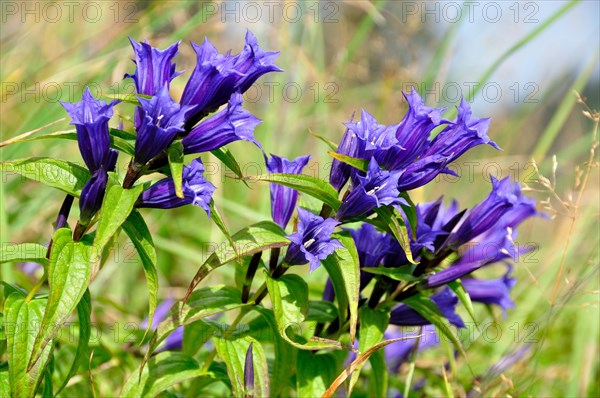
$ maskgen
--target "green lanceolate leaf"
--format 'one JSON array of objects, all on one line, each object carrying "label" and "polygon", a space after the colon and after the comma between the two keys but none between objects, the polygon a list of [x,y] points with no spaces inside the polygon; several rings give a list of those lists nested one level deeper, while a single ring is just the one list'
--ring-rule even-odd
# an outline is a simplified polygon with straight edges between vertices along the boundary
[{"label": "green lanceolate leaf", "polygon": [[44,157],[38,157],[36,158],[31,158],[0,162],[0,170],[9,173],[15,173],[27,178],[61,190],[78,198],[82,189],[90,177],[89,171],[85,168],[70,162]]},{"label": "green lanceolate leaf", "polygon": [[340,322],[343,326],[347,319],[346,313],[349,311],[350,331],[351,340],[354,341],[358,316],[358,307],[360,283],[360,274],[358,253],[353,238],[348,231],[333,234],[333,238],[338,239],[344,248],[338,249],[326,259],[321,262],[331,278],[339,308]]},{"label": "green lanceolate leaf", "polygon": [[451,331],[449,322],[447,320],[442,314],[438,307],[430,298],[419,293],[401,301],[411,307],[436,327],[438,331],[448,338],[452,342],[456,349],[466,356],[466,354],[462,346],[455,333]]},{"label": "green lanceolate leaf", "polygon": [[171,173],[174,183],[176,195],[180,198],[184,197],[182,186],[183,160],[184,156],[183,151],[183,144],[179,141],[174,141],[169,147],[167,151],[169,165]]},{"label": "green lanceolate leaf", "polygon": [[337,151],[338,144],[337,144],[323,136],[317,133],[316,133],[309,129],[308,131],[311,135],[325,143],[328,146],[331,151]]},{"label": "green lanceolate leaf", "polygon": [[[16,140],[13,142],[29,142],[41,140],[52,139],[62,139],[76,141],[78,140],[75,130],[69,130],[67,131],[61,131],[42,135],[30,138],[25,138],[20,140]],[[111,129],[110,143],[110,147],[117,150],[125,153],[131,156],[135,155],[134,154],[134,146],[129,142],[125,139],[120,136],[115,135],[111,134],[113,129]]]},{"label": "green lanceolate leaf", "polygon": [[36,338],[28,368],[32,368],[36,363],[49,343],[55,336],[59,329],[76,307],[83,296],[90,282],[91,264],[97,261],[99,254],[94,251],[90,237],[86,236],[79,242],[73,242],[69,228],[61,228],[54,233],[53,240],[53,245],[47,270],[49,287],[48,304],[45,310],[39,333]]},{"label": "green lanceolate leaf", "polygon": [[304,280],[298,275],[284,275],[278,279],[274,279],[266,275],[267,286],[273,307],[278,332],[284,340],[296,347],[305,350],[336,349],[343,349],[342,344],[336,341],[314,337],[307,341],[301,334],[302,328],[302,323],[306,318],[308,310],[308,286]]},{"label": "green lanceolate leaf", "polygon": [[199,283],[213,270],[225,264],[247,256],[251,256],[255,254],[269,249],[281,247],[288,245],[289,241],[285,236],[285,232],[275,223],[268,221],[263,221],[244,228],[233,235],[229,241],[234,243],[225,242],[218,246],[216,249],[200,267],[189,286],[184,301],[185,302],[189,296]]},{"label": "green lanceolate leaf", "polygon": [[94,242],[97,250],[101,251],[111,239],[128,217],[133,209],[136,202],[143,189],[143,185],[137,185],[130,189],[125,189],[118,185],[112,185],[107,191],[104,198],[98,220],[98,224]]},{"label": "green lanceolate leaf", "polygon": [[241,180],[247,185],[248,185],[244,178],[241,168],[237,161],[231,152],[225,147],[219,148],[210,152],[218,159],[228,168]]},{"label": "green lanceolate leaf", "polygon": [[5,242],[0,244],[0,264],[8,262],[33,262],[41,264],[45,266],[49,263],[46,257],[47,248],[41,245],[34,243],[13,244],[11,243]]},{"label": "green lanceolate leaf", "polygon": [[107,93],[103,93],[103,97],[114,99],[133,104],[140,105],[138,98],[139,97],[141,97],[147,99],[151,99],[151,96],[142,94],[131,94]]},{"label": "green lanceolate leaf", "polygon": [[367,267],[362,269],[362,271],[378,275],[383,275],[388,277],[391,279],[398,281],[411,282],[417,282],[420,278],[413,276],[411,267],[388,268],[386,267]]},{"label": "green lanceolate leaf", "polygon": [[336,358],[330,353],[324,353],[318,354],[308,351],[298,351],[296,366],[297,372],[296,378],[298,397],[320,397],[326,390],[336,376],[336,371],[337,367]]},{"label": "green lanceolate leaf", "polygon": [[387,396],[388,378],[388,366],[386,362],[385,356],[383,351],[380,350],[375,352],[368,358],[371,365],[371,372],[369,376],[368,389],[368,396],[381,397]]},{"label": "green lanceolate leaf", "polygon": [[[389,313],[372,309],[366,306],[361,307],[359,312],[360,322],[360,328],[359,345],[358,349],[359,353],[363,353],[383,340],[385,329],[387,328],[389,321]],[[363,363],[356,368],[356,369],[351,378],[349,391],[352,391],[353,387],[358,379]],[[380,387],[385,392],[388,378],[381,374],[380,381],[385,383]],[[375,361],[382,359],[375,357]],[[376,395],[380,397],[385,395]],[[387,371],[385,371],[385,375],[387,375]]]},{"label": "green lanceolate leaf", "polygon": [[77,310],[79,326],[79,333],[78,344],[74,359],[70,369],[62,384],[55,394],[58,395],[66,386],[69,381],[76,373],[79,367],[79,364],[89,360],[89,341],[91,333],[91,297],[89,291],[87,289],[82,298],[77,306]]},{"label": "green lanceolate leaf", "polygon": [[27,370],[28,364],[33,351],[36,333],[35,328],[39,327],[47,301],[43,299],[34,299],[27,303],[24,294],[15,292],[10,294],[5,303],[5,324],[7,339],[8,368],[11,395],[4,395],[18,398],[23,397],[27,398],[34,397],[42,379],[52,348],[51,341],[40,354],[39,359],[34,366]]},{"label": "green lanceolate leaf", "polygon": [[[269,375],[266,357],[263,349],[260,343],[256,340],[250,337],[246,337],[242,339],[224,339],[220,338],[216,339],[216,347],[218,355],[226,365],[228,374],[231,382],[233,395],[237,397],[245,397],[249,396],[258,397],[269,397]],[[244,384],[245,356],[251,343],[252,343],[254,376],[254,391],[246,391]]]},{"label": "green lanceolate leaf", "polygon": [[318,178],[306,175],[284,174],[275,173],[271,174],[267,174],[254,177],[247,177],[248,180],[266,181],[275,183],[289,187],[320,200],[330,206],[334,211],[338,210],[341,204],[340,200],[338,198],[338,192],[328,183]]},{"label": "green lanceolate leaf", "polygon": [[205,373],[195,359],[182,353],[176,352],[162,352],[150,359],[140,375],[136,372],[132,372],[122,390],[120,396],[129,398],[138,397],[154,397],[169,388],[177,384],[200,376]]},{"label": "green lanceolate leaf", "polygon": [[368,160],[361,159],[348,156],[335,152],[329,151],[328,154],[332,157],[361,171],[367,171],[369,162]]},{"label": "green lanceolate leaf", "polygon": [[396,209],[391,206],[384,206],[376,209],[376,212],[381,219],[397,240],[405,252],[406,257],[409,262],[414,264],[416,263],[413,259],[410,247],[410,240],[407,228],[402,218]]},{"label": "green lanceolate leaf", "polygon": [[447,284],[457,296],[463,305],[466,309],[471,319],[475,325],[479,325],[478,324],[475,318],[473,305],[470,296],[464,287],[460,279],[458,279]]},{"label": "green lanceolate leaf", "polygon": [[149,305],[148,324],[147,332],[151,325],[157,304],[158,290],[158,275],[156,265],[157,260],[156,253],[152,237],[146,224],[142,216],[137,210],[134,209],[122,225],[122,227],[134,245],[140,257],[143,266],[147,284]]},{"label": "green lanceolate leaf", "polygon": [[210,217],[220,230],[225,236],[231,246],[235,248],[235,244],[229,231],[229,230],[225,224],[221,215],[212,198],[209,205],[210,211]]},{"label": "green lanceolate leaf", "polygon": [[417,236],[416,230],[417,226],[417,220],[416,205],[412,200],[407,192],[401,192],[399,196],[405,199],[409,206],[402,204],[400,205],[406,215],[411,228],[412,236]]},{"label": "green lanceolate leaf", "polygon": [[122,130],[113,128],[109,128],[109,132],[111,136],[119,137],[119,138],[130,141],[135,141],[136,137],[136,134]]}]

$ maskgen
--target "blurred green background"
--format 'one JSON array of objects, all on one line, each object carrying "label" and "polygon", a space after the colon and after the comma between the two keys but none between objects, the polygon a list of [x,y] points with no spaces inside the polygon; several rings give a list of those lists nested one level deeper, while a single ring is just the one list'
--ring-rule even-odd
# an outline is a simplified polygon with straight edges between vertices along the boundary
[{"label": "blurred green background", "polygon": [[[122,76],[134,70],[128,36],[162,48],[182,39],[176,67],[187,72],[172,83],[172,95],[178,99],[196,60],[188,41],[199,43],[207,36],[221,52],[241,50],[246,29],[252,30],[265,50],[282,51],[277,63],[286,72],[264,76],[245,95],[247,108],[263,121],[255,134],[266,150],[289,158],[310,153],[313,160],[306,172],[326,178],[330,161],[326,145],[309,134],[310,130],[337,142],[349,117],[363,108],[375,115],[380,123],[398,123],[407,108],[401,92],[414,85],[430,105],[455,106],[462,94],[472,101],[475,115],[492,118],[490,136],[505,150],[501,153],[487,147],[477,148],[453,166],[462,179],[442,178],[411,194],[415,202],[434,200],[440,195],[458,199],[463,207],[471,206],[490,192],[489,173],[497,177],[511,176],[527,184],[540,204],[548,199],[550,220],[535,219],[520,227],[519,243],[537,248],[518,260],[514,271],[519,281],[512,294],[517,304],[504,319],[479,308],[481,323],[498,322],[498,329],[464,338],[469,360],[461,360],[448,376],[458,396],[464,394],[476,375],[484,375],[494,362],[526,343],[533,344],[525,356],[502,375],[476,381],[484,395],[599,396],[599,231],[598,226],[599,186],[597,156],[589,157],[594,138],[594,122],[583,114],[587,106],[577,102],[573,90],[579,92],[591,109],[599,109],[599,3],[595,1],[567,2],[409,2],[394,1],[218,2],[181,1],[1,2],[1,99],[0,142],[49,124],[42,133],[70,128],[58,100],[77,101],[88,84],[94,94],[133,93],[133,84]],[[171,211],[145,211],[159,254],[161,297],[181,297],[198,266],[224,237],[200,209],[188,207]],[[91,286],[95,307],[93,318],[102,334],[102,345],[117,347],[130,326],[138,324],[146,312],[145,281],[133,248],[122,238],[118,250]],[[48,242],[63,193],[14,176],[4,175],[0,192],[1,242]],[[270,216],[267,185],[236,182],[216,159],[206,156],[207,173],[218,189],[214,197],[231,231]],[[0,147],[1,160],[32,156],[50,156],[81,162],[75,142],[45,140]],[[103,370],[94,370],[99,395],[112,395],[135,364],[107,349],[96,354]],[[248,176],[265,171],[260,150],[243,142],[229,145]],[[441,383],[439,357],[447,354],[443,348],[430,351],[417,360],[417,372]],[[0,277],[30,287],[35,281],[4,265]],[[323,269],[306,276],[317,297],[322,290]],[[233,268],[224,267],[207,281],[233,280]],[[132,106],[120,105],[117,111],[129,129]],[[551,189],[540,184],[532,158],[551,182]],[[434,382],[425,392],[440,395],[440,386]],[[87,381],[75,378],[71,392],[76,390]],[[499,275],[502,266],[479,275]],[[122,174],[128,159],[120,159]],[[589,166],[589,179],[581,187]]]}]

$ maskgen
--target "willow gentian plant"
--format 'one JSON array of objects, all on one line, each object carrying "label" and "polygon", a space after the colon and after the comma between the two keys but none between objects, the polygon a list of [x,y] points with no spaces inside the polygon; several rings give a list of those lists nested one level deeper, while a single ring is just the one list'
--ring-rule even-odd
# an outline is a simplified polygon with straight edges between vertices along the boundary
[{"label": "willow gentian plant", "polygon": [[[455,119],[444,119],[444,109],[428,107],[414,89],[404,95],[409,108],[397,124],[383,125],[364,109],[358,120],[350,119],[338,144],[329,142],[333,159],[328,181],[302,174],[311,156],[292,159],[268,153],[253,135],[260,119],[244,108],[243,93],[264,74],[283,71],[275,63],[278,53],[264,51],[249,31],[240,54],[220,53],[207,39],[200,45],[191,43],[198,59],[179,100],[171,97],[171,81],[186,78],[173,62],[181,42],[162,50],[133,40],[135,70],[124,78],[134,80],[137,96],[119,96],[107,103],[86,89],[80,102],[62,104],[76,132],[45,137],[76,139],[86,167],[76,165],[77,159],[31,158],[2,162],[2,170],[18,173],[66,193],[49,245],[25,243],[2,250],[1,262],[41,263],[44,273],[30,289],[4,282],[3,329],[3,361],[0,372],[3,396],[34,397],[37,393],[52,396],[68,390],[74,377],[85,380],[90,361],[91,310],[95,300],[87,288],[102,271],[111,250],[123,232],[136,248],[146,277],[148,309],[137,344],[121,347],[130,365],[119,391],[122,396],[203,396],[213,394],[243,396],[333,396],[337,391],[348,394],[357,389],[379,396],[416,389],[403,364],[446,338],[459,357],[465,353],[455,331],[472,320],[476,303],[499,307],[506,314],[514,304],[509,292],[516,282],[509,262],[525,250],[514,243],[518,225],[537,214],[535,202],[523,195],[518,183],[491,178],[490,195],[466,208],[445,198],[415,204],[409,195],[441,174],[455,174],[447,165],[477,146],[500,149],[488,136],[489,120],[473,116],[469,103],[462,99]],[[209,218],[199,215],[197,223],[214,223],[228,239],[200,265],[185,294],[159,303],[158,253],[144,218],[147,211],[162,211],[188,205],[198,206]],[[201,153],[210,152],[246,182],[264,182],[270,190],[271,218],[230,233],[213,198],[216,187],[206,177]],[[236,141],[250,142],[264,162],[267,173],[252,177],[241,175],[241,167],[226,145]],[[74,312],[77,316],[78,333],[71,366],[59,369],[55,363],[67,345],[59,335]],[[109,127],[115,108],[133,102],[132,129]],[[222,267],[224,273],[241,275],[241,283],[222,285],[204,284],[206,276]],[[306,283],[320,268],[322,292],[322,300],[315,300]],[[502,263],[504,277],[485,280],[472,273]],[[318,209],[299,206],[300,195],[322,203]],[[114,172],[118,156],[128,164],[125,175]],[[79,204],[79,215],[69,215],[75,197]]]}]

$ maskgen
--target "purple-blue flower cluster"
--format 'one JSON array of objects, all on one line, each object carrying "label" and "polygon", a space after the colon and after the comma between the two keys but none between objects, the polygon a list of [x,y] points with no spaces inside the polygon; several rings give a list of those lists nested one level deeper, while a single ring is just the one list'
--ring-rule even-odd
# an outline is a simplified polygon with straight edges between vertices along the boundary
[{"label": "purple-blue flower cluster", "polygon": [[[168,172],[166,151],[179,138],[185,155],[216,150],[234,141],[243,140],[251,142],[261,148],[253,133],[260,120],[242,107],[242,94],[259,78],[267,72],[282,71],[273,63],[279,53],[262,51],[254,35],[248,31],[244,48],[238,55],[222,54],[206,39],[202,45],[192,44],[197,56],[197,63],[185,87],[181,100],[176,102],[169,93],[171,81],[183,73],[176,71],[174,60],[177,54],[180,42],[175,43],[164,50],[153,48],[148,42],[140,43],[130,39],[134,52],[135,72],[124,77],[133,79],[137,91],[139,104],[136,108],[133,120],[136,133],[134,155],[123,184],[124,188],[130,188],[141,175],[154,171]],[[76,127],[79,146],[83,158],[92,176],[81,192],[80,201],[81,214],[79,222],[82,226],[88,225],[101,206],[108,181],[108,172],[114,170],[118,152],[110,148],[110,136],[108,123],[113,114],[112,108],[118,101],[107,104],[94,98],[87,88],[81,101],[75,104],[62,103]],[[198,157],[183,169],[182,187],[183,197],[177,196],[174,178],[169,176],[157,182],[144,191],[138,201],[138,206],[167,209],[192,204],[200,206],[208,213],[214,186],[203,177],[204,167]],[[226,108],[205,119],[204,118],[226,103]]]},{"label": "purple-blue flower cluster", "polygon": [[[360,121],[346,123],[347,129],[338,147],[338,154],[369,161],[374,158],[380,166],[398,176],[397,187],[400,192],[408,191],[424,185],[441,173],[454,173],[446,165],[477,145],[488,144],[497,149],[500,149],[487,135],[490,119],[480,119],[473,117],[469,104],[463,99],[458,108],[458,116],[453,122],[442,118],[443,108],[431,108],[426,106],[414,88],[410,94],[404,94],[409,108],[403,119],[397,124],[386,126],[378,123],[374,117],[363,109]],[[334,160],[330,174],[330,183],[339,191],[351,177],[354,185],[361,183],[353,177],[361,172],[347,164]],[[439,127],[443,129],[432,139],[430,138],[432,131]]]}]

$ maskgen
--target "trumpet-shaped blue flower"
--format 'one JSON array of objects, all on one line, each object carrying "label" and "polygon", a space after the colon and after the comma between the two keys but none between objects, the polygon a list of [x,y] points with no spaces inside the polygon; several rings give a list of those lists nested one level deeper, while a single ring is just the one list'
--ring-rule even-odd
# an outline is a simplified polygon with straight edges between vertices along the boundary
[{"label": "trumpet-shaped blue flower", "polygon": [[185,122],[185,117],[186,107],[183,107],[171,99],[167,84],[157,94],[150,99],[139,97],[141,111],[139,120],[136,120],[136,129],[137,133],[135,145],[135,160],[138,164],[143,165],[166,149],[171,143],[177,134],[183,131],[183,126]]},{"label": "trumpet-shaped blue flower", "polygon": [[100,208],[103,200],[108,180],[108,174],[102,167],[95,171],[82,190],[79,203],[80,209],[80,223],[83,225],[87,225]]},{"label": "trumpet-shaped blue flower", "polygon": [[398,183],[398,191],[408,191],[422,186],[430,182],[439,174],[444,171],[449,159],[443,155],[434,155],[417,160],[401,170]]},{"label": "trumpet-shaped blue flower", "polygon": [[78,145],[82,156],[92,176],[82,189],[79,202],[80,212],[80,225],[87,225],[100,208],[105,192],[108,179],[107,171],[113,171],[117,160],[118,152],[110,148],[110,139],[108,123],[113,114],[113,106],[119,101],[113,101],[107,104],[94,98],[87,87],[83,94],[82,101],[75,103],[60,102],[73,120],[70,122],[76,126]]},{"label": "trumpet-shaped blue flower", "polygon": [[372,154],[374,150],[384,150],[392,146],[397,143],[395,132],[397,128],[397,125],[386,126],[378,123],[372,115],[366,111],[362,109],[360,121],[354,122],[349,122],[345,124],[349,129],[353,131],[364,144],[365,155],[368,156]]},{"label": "trumpet-shaped blue flower", "polygon": [[109,149],[110,139],[108,123],[113,114],[113,106],[120,101],[114,101],[107,103],[95,99],[88,88],[85,88],[81,102],[75,103],[61,102],[61,105],[65,108],[72,120],[70,124],[75,125],[77,133],[77,139],[79,148],[84,161],[89,170],[93,173],[104,165],[105,170],[109,169],[107,161],[111,159]]},{"label": "trumpet-shaped blue flower", "polygon": [[202,45],[192,44],[197,56],[197,64],[189,80],[184,89],[181,100],[181,104],[193,106],[188,114],[188,120],[185,127],[191,128],[203,117],[227,102],[233,93],[237,91],[244,92],[261,76],[269,72],[282,71],[273,62],[279,53],[264,52],[258,45],[256,38],[249,30],[246,36],[246,44],[241,53],[234,56],[228,54],[221,54],[207,38]]},{"label": "trumpet-shaped blue flower", "polygon": [[403,94],[408,104],[408,110],[401,122],[397,126],[395,133],[396,143],[385,150],[379,150],[375,152],[375,156],[379,163],[384,167],[391,170],[401,170],[406,168],[413,162],[421,157],[429,147],[430,143],[429,138],[432,131],[437,127],[447,122],[440,117],[445,108],[433,108],[425,106],[424,102],[413,87],[410,94],[404,93]]},{"label": "trumpet-shaped blue flower", "polygon": [[165,178],[155,183],[143,192],[138,201],[137,206],[140,207],[170,209],[190,204],[198,206],[204,209],[209,216],[210,214],[210,209],[209,205],[215,188],[213,184],[206,180],[203,175],[204,167],[200,159],[196,159],[183,168],[183,182],[182,187],[184,198],[179,198],[176,194],[174,182],[172,177]]},{"label": "trumpet-shaped blue flower", "polygon": [[[454,293],[447,287],[439,292],[431,296],[431,300],[438,306],[443,316],[447,318],[450,323],[458,327],[465,327],[464,323],[460,317],[455,311],[458,299]],[[400,304],[390,312],[390,324],[402,326],[422,326],[430,324],[430,322],[412,308],[405,304]]]},{"label": "trumpet-shaped blue flower", "polygon": [[286,237],[293,243],[291,243],[286,254],[285,262],[291,265],[301,265],[309,263],[311,272],[315,270],[320,265],[320,261],[326,258],[333,253],[335,249],[343,247],[341,243],[336,239],[331,238],[333,231],[339,222],[331,218],[324,219],[302,208],[298,208],[298,212],[299,222],[297,226],[297,231],[293,234]]},{"label": "trumpet-shaped blue flower", "polygon": [[458,115],[456,121],[451,123],[434,138],[424,156],[441,155],[448,156],[450,162],[455,160],[467,151],[475,146],[486,144],[500,150],[497,144],[490,140],[487,134],[490,122],[489,118],[480,119],[472,116],[472,112],[469,103],[463,98],[458,108]]},{"label": "trumpet-shaped blue flower", "polygon": [[510,291],[516,283],[516,279],[510,277],[511,268],[509,271],[501,278],[489,280],[484,280],[473,278],[468,278],[462,279],[462,283],[465,289],[469,294],[472,301],[499,306],[503,309],[505,317],[507,309],[515,306],[510,297]]},{"label": "trumpet-shaped blue flower", "polygon": [[356,175],[357,184],[350,193],[344,200],[337,213],[336,218],[343,221],[370,214],[376,208],[387,205],[400,203],[403,201],[399,197],[398,184],[399,172],[392,171],[392,172],[381,169],[376,161],[373,157],[369,164],[366,176]]},{"label": "trumpet-shaped blue flower", "polygon": [[426,283],[428,287],[434,287],[441,286],[471,273],[482,267],[489,265],[508,258],[515,258],[520,252],[513,241],[513,237],[514,231],[509,227],[504,228],[496,228],[485,233],[467,245],[460,258],[447,268],[432,275],[427,278]]},{"label": "trumpet-shaped blue flower", "polygon": [[[271,182],[270,186],[271,206],[271,210],[273,221],[277,223],[284,230],[290,219],[295,208],[298,196],[298,192],[291,188]],[[308,163],[310,156],[301,156],[292,161],[272,154],[270,158],[265,157],[268,173],[301,174],[303,169]]]},{"label": "trumpet-shaped blue flower", "polygon": [[182,72],[175,72],[175,65],[172,61],[178,51],[179,42],[173,44],[165,50],[154,48],[147,42],[139,43],[130,38],[130,41],[135,53],[135,59],[136,69],[134,74],[126,74],[125,78],[132,78],[135,84],[137,93],[147,95],[153,96],[159,93],[166,84],[167,88],[172,80]]},{"label": "trumpet-shaped blue flower", "polygon": [[449,238],[450,243],[456,247],[468,242],[475,238],[479,235],[497,226],[501,228],[508,227],[514,228],[527,218],[537,214],[535,204],[535,200],[528,198],[522,195],[521,189],[519,183],[511,184],[508,177],[500,181],[492,177],[492,191],[484,200],[470,211],[464,220],[452,234]]},{"label": "trumpet-shaped blue flower", "polygon": [[235,141],[242,140],[252,142],[260,148],[260,144],[255,140],[253,132],[255,127],[262,121],[242,108],[242,96],[239,92],[233,94],[230,99],[227,108],[215,114],[203,121],[190,132],[182,141],[185,154],[199,153],[214,150]]},{"label": "trumpet-shaped blue flower", "polygon": [[454,200],[448,207],[444,206],[442,196],[437,201],[420,204],[416,206],[417,219],[416,240],[431,252],[436,252],[443,244],[456,224],[461,220],[462,213],[459,214],[458,202]]}]

